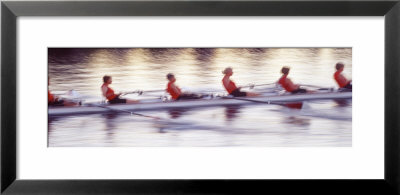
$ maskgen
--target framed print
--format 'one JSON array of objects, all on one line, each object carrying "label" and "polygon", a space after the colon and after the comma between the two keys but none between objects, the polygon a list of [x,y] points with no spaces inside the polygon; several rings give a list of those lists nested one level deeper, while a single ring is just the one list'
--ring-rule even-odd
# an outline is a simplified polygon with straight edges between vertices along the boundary
[{"label": "framed print", "polygon": [[[50,102],[48,113],[48,147],[350,147],[352,143],[352,108],[351,104],[352,86],[350,79],[352,67],[352,48],[338,48],[333,48],[48,48],[48,71]],[[320,85],[335,86],[335,79],[324,79],[336,74],[336,80],[343,75],[343,89],[338,90],[328,87],[313,86],[306,84],[290,92],[283,92],[280,85],[276,83],[282,71],[290,71],[280,77],[282,82],[285,77],[293,75],[304,83],[312,83],[317,81]],[[86,84],[99,79],[103,80],[101,87],[107,93],[115,93],[104,100],[100,90],[92,84]],[[333,103],[325,98],[334,98],[334,105],[328,113],[323,107]],[[112,92],[117,89],[144,89],[125,92],[118,96],[118,92]],[[269,116],[274,123],[265,123],[266,119],[262,117],[256,120],[257,115]],[[63,91],[66,80],[74,89],[67,92]],[[332,69],[331,64],[344,67],[338,71],[324,71]],[[142,130],[125,128],[134,124],[141,125]],[[280,132],[285,132],[286,128],[299,133],[288,133],[284,136]],[[243,83],[257,83],[245,85],[238,89],[239,81]],[[81,71],[92,70],[84,73],[86,78],[80,78]],[[320,101],[297,102],[311,98]],[[312,111],[308,108],[317,107],[319,112]],[[226,80],[225,85],[221,85],[220,79]],[[312,116],[302,119],[301,115]],[[102,135],[103,130],[110,133]],[[284,67],[280,64],[292,64]],[[88,133],[82,129],[91,129]],[[300,56],[305,60],[300,62]],[[65,139],[66,134],[71,138]],[[92,99],[88,97],[96,94]],[[105,75],[98,74],[109,72]]]},{"label": "framed print", "polygon": [[[399,1],[267,1],[1,1],[2,42],[1,47],[2,73],[1,122],[1,192],[7,194],[88,194],[92,193],[119,194],[171,193],[194,194],[268,193],[272,190],[285,194],[304,192],[314,194],[358,193],[374,192],[382,194],[400,194],[398,112],[399,37],[400,7]],[[45,88],[49,92],[46,106],[44,92]],[[352,93],[352,77],[355,85]]]}]

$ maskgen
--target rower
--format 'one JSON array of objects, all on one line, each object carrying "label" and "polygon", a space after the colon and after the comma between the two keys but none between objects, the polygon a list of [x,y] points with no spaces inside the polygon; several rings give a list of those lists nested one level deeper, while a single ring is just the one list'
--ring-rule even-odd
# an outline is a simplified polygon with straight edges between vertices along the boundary
[{"label": "rower", "polygon": [[254,96],[259,96],[259,94],[258,93],[244,92],[240,91],[240,87],[237,87],[233,81],[229,78],[233,75],[233,70],[231,67],[227,67],[222,73],[225,75],[222,80],[223,85],[228,93],[233,96],[235,97]]},{"label": "rower", "polygon": [[127,103],[125,104],[136,103],[140,101],[134,100],[124,99],[120,98],[121,93],[117,94],[114,93],[114,90],[109,87],[110,84],[112,84],[112,77],[110,76],[105,75],[103,78],[103,84],[101,87],[101,89],[103,96],[107,99],[110,104],[116,104]]},{"label": "rower", "polygon": [[302,93],[307,93],[307,90],[302,88],[298,85],[295,84],[288,78],[287,77],[289,73],[290,69],[289,67],[284,66],[283,68],[282,66],[281,73],[283,74],[281,78],[279,79],[278,83],[287,91],[293,93],[291,94]]},{"label": "rower", "polygon": [[173,73],[168,73],[166,76],[169,81],[167,85],[167,87],[166,91],[170,94],[172,99],[174,100],[191,99],[198,99],[202,98],[202,96],[197,94],[182,93],[181,89],[177,86],[175,85],[176,79]]},{"label": "rower", "polygon": [[[66,100],[62,100],[58,97],[52,94],[48,88],[48,105],[51,106],[73,106],[77,105],[77,103],[68,101]],[[48,77],[48,87],[50,84],[50,80]]]},{"label": "rower", "polygon": [[336,65],[336,72],[334,74],[334,78],[338,85],[339,85],[340,89],[350,90],[351,92],[352,88],[352,80],[348,80],[341,74],[344,69],[344,64],[342,62],[338,62]]}]

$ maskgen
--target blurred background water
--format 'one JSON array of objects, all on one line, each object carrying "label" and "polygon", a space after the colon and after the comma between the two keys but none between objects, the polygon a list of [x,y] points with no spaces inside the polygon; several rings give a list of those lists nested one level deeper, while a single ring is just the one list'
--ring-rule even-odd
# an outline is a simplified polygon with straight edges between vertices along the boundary
[{"label": "blurred background water", "polygon": [[[228,106],[149,111],[139,113],[166,118],[179,122],[174,125],[161,125],[153,120],[130,115],[125,113],[112,113],[55,117],[49,117],[48,145],[52,147],[59,146],[77,146],[82,147],[105,146],[190,146],[261,146],[284,147],[317,147],[324,146],[347,147],[352,145],[352,100],[339,101],[325,100],[304,102],[302,109],[293,109],[283,106],[258,104],[242,106]],[[53,93],[60,94],[72,89],[85,96],[89,96],[88,101],[102,101],[100,88],[103,75],[110,75],[114,78],[111,86],[115,91],[150,90],[165,89],[167,82],[165,75],[170,72],[174,73],[177,79],[176,84],[186,91],[194,92],[208,89],[223,91],[221,80],[223,76],[221,71],[229,65],[234,71],[232,78],[238,85],[273,83],[279,79],[281,66],[291,66],[289,77],[296,83],[316,85],[328,87],[337,87],[333,77],[335,63],[342,61],[345,65],[344,74],[350,79],[352,74],[352,48],[177,48],[108,48],[102,49],[66,48],[49,48],[48,59],[50,84],[49,88]],[[131,95],[127,98],[154,98],[156,97]],[[163,92],[154,96],[166,95]]]}]

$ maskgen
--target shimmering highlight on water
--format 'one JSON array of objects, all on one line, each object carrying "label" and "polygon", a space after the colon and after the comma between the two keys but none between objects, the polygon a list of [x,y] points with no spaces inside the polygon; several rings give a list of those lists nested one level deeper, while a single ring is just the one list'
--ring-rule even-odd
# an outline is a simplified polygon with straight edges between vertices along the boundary
[{"label": "shimmering highlight on water", "polygon": [[[78,146],[82,147],[105,146],[191,146],[272,146],[287,147],[328,146],[351,146],[352,134],[352,101],[339,101],[327,100],[306,102],[301,110],[293,109],[277,105],[256,104],[245,106],[235,106],[149,111],[141,113],[170,119],[179,123],[172,125],[162,125],[153,120],[130,115],[125,113],[115,113],[53,117],[49,118],[49,146]],[[49,48],[49,63],[50,91],[61,93],[73,89],[84,95],[91,96],[90,100],[96,101],[101,99],[100,87],[102,83],[102,77],[107,74],[113,76],[113,88],[116,92],[120,91],[164,89],[167,83],[165,75],[172,71],[176,76],[178,86],[187,91],[195,91],[209,89],[222,90],[222,70],[229,65],[234,69],[233,79],[238,85],[272,83],[280,78],[280,69],[283,65],[292,67],[289,77],[296,83],[317,85],[336,88],[333,78],[334,66],[338,60],[346,64],[344,74],[351,79],[352,72],[352,48],[201,48],[159,49],[155,48],[115,49],[53,49]],[[143,98],[131,94],[130,98]],[[154,96],[165,95],[161,93]]]}]

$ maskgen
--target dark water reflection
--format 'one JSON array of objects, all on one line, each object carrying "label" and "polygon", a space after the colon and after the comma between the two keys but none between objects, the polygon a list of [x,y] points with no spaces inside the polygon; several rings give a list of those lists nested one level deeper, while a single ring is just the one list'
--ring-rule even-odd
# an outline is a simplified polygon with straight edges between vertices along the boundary
[{"label": "dark water reflection", "polygon": [[228,121],[232,121],[236,119],[239,115],[240,114],[240,110],[241,106],[239,105],[228,105],[230,106],[225,106],[225,112],[226,120]]},{"label": "dark water reflection", "polygon": [[[351,146],[352,132],[352,101],[330,101],[306,102],[302,106],[260,105],[178,109],[143,112],[147,114],[166,118],[179,123],[167,126],[158,124],[155,121],[129,115],[125,113],[115,113],[69,116],[49,119],[49,146],[161,146],[301,146]],[[177,48],[144,48],[70,49],[58,49],[49,49],[49,75],[51,83],[50,90],[60,93],[73,89],[83,95],[88,96],[88,100],[95,101],[101,100],[100,87],[102,83],[102,77],[106,74],[113,76],[113,87],[115,91],[148,90],[164,89],[167,83],[165,75],[170,72],[175,73],[178,86],[187,91],[199,91],[207,89],[221,90],[222,69],[230,65],[234,70],[233,80],[239,85],[272,83],[278,80],[281,66],[292,66],[290,76],[295,83],[319,85],[329,87],[336,87],[333,76],[335,62],[344,62],[346,66],[344,73],[350,79],[352,74],[352,50],[348,48]],[[151,96],[139,97],[133,95],[129,98],[156,98]],[[163,92],[152,96],[163,96]]]},{"label": "dark water reflection", "polygon": [[167,111],[169,114],[171,119],[177,119],[179,118],[189,111],[189,108],[185,109],[186,108],[177,108],[175,109],[170,109]]}]

